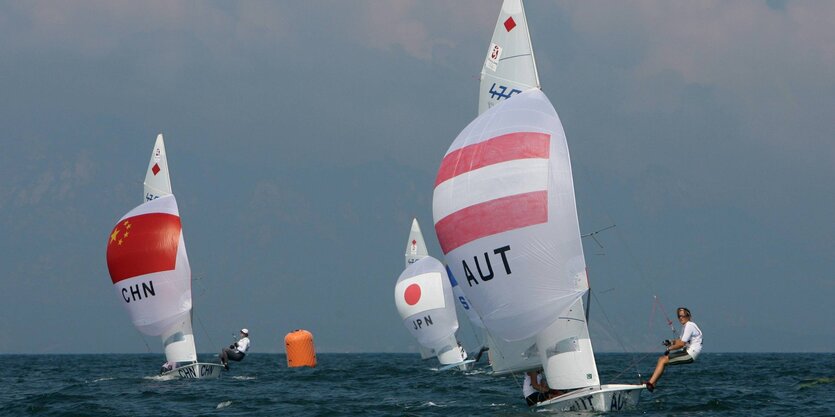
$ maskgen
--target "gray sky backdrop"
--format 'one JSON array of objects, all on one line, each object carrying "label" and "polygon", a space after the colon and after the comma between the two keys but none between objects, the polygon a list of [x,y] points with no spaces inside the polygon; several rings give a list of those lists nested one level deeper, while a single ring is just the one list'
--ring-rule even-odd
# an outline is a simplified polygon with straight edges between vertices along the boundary
[{"label": "gray sky backdrop", "polygon": [[[454,138],[475,116],[479,72],[499,10],[499,1],[136,2],[135,1],[0,1],[0,353],[144,352],[161,350],[159,340],[138,335],[112,288],[105,262],[105,245],[113,223],[142,200],[142,181],[156,134],[163,131],[195,280],[196,332],[200,352],[216,352],[243,326],[251,328],[255,352],[283,352],[283,335],[299,327],[312,331],[320,352],[414,351],[415,345],[398,316],[392,298],[412,217],[418,217],[433,255],[441,258],[431,221],[432,185],[439,162]],[[835,332],[832,317],[835,294],[835,25],[835,2],[528,1],[526,7],[543,88],[562,118],[572,154],[581,227],[587,233],[617,223],[598,237],[604,247],[585,241],[594,298],[591,327],[597,351],[654,351],[670,333],[652,298],[656,294],[671,318],[677,305],[689,306],[705,334],[705,351],[833,351]],[[462,336],[473,350],[473,331],[462,323]]]}]

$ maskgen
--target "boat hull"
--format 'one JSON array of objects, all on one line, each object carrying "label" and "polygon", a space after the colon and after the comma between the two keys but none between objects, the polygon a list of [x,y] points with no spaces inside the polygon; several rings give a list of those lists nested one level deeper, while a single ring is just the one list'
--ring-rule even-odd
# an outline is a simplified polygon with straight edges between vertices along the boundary
[{"label": "boat hull", "polygon": [[535,408],[556,411],[580,411],[599,412],[618,411],[635,408],[639,402],[641,390],[646,389],[644,385],[610,384],[579,389],[547,401],[536,404]]},{"label": "boat hull", "polygon": [[193,363],[195,364],[186,365],[159,375],[165,379],[173,378],[196,379],[215,379],[219,378],[223,369],[223,365],[212,363]]}]

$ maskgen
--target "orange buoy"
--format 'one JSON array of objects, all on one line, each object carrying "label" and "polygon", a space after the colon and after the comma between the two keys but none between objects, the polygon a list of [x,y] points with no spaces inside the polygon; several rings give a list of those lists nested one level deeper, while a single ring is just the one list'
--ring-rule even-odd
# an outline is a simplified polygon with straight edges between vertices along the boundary
[{"label": "orange buoy", "polygon": [[285,342],[288,367],[299,367],[303,366],[316,367],[316,357],[312,334],[308,331],[300,329],[289,333],[285,337]]}]

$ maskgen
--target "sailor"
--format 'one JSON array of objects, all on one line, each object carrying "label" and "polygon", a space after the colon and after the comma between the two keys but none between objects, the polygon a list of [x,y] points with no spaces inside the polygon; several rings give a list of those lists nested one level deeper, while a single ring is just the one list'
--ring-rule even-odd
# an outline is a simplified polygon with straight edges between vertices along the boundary
[{"label": "sailor", "polygon": [[226,370],[228,370],[228,360],[239,361],[243,360],[250,345],[250,341],[248,335],[248,329],[244,328],[240,330],[240,335],[238,340],[227,348],[224,348],[220,354],[220,360]]},{"label": "sailor", "polygon": [[171,371],[175,369],[177,364],[173,361],[167,361],[161,365],[160,374],[161,375],[169,371]]},{"label": "sailor", "polygon": [[528,406],[532,406],[540,402],[542,402],[562,394],[564,393],[550,388],[544,380],[540,369],[526,372],[523,384],[523,395],[525,398]]},{"label": "sailor", "polygon": [[665,340],[661,343],[666,347],[664,354],[658,358],[657,365],[655,370],[650,380],[645,383],[647,388],[650,392],[654,391],[656,383],[663,373],[667,365],[671,365],[688,364],[694,362],[701,350],[702,346],[702,333],[699,327],[691,319],[691,312],[686,307],[679,307],[677,310],[677,317],[682,327],[682,332],[680,338],[672,340]]}]

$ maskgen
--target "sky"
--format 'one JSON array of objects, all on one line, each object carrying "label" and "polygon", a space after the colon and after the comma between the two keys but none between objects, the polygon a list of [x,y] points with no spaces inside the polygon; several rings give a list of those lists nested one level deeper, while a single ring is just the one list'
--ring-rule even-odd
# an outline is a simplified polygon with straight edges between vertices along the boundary
[{"label": "sky", "polygon": [[[432,189],[439,162],[458,133],[476,116],[478,77],[500,8],[500,1],[312,1],[298,2],[145,1],[0,1],[0,353],[161,353],[160,341],[135,331],[111,284],[105,260],[106,240],[116,220],[142,201],[142,183],[156,135],[163,132],[194,279],[195,333],[199,352],[215,352],[229,343],[241,327],[250,328],[253,352],[284,352],[283,336],[299,327],[312,332],[319,352],[413,352],[418,348],[398,316],[393,297],[412,217],[419,219],[432,256],[442,258],[432,224]],[[542,87],[562,118],[571,153],[581,231],[587,233],[617,225],[584,242],[593,296],[590,329],[597,352],[654,351],[672,334],[664,319],[686,305],[704,333],[704,352],[834,352],[833,300],[835,296],[835,26],[835,3],[783,1],[692,2],[676,1],[530,1],[525,4]],[[460,314],[464,346],[477,349],[475,332]]]}]

